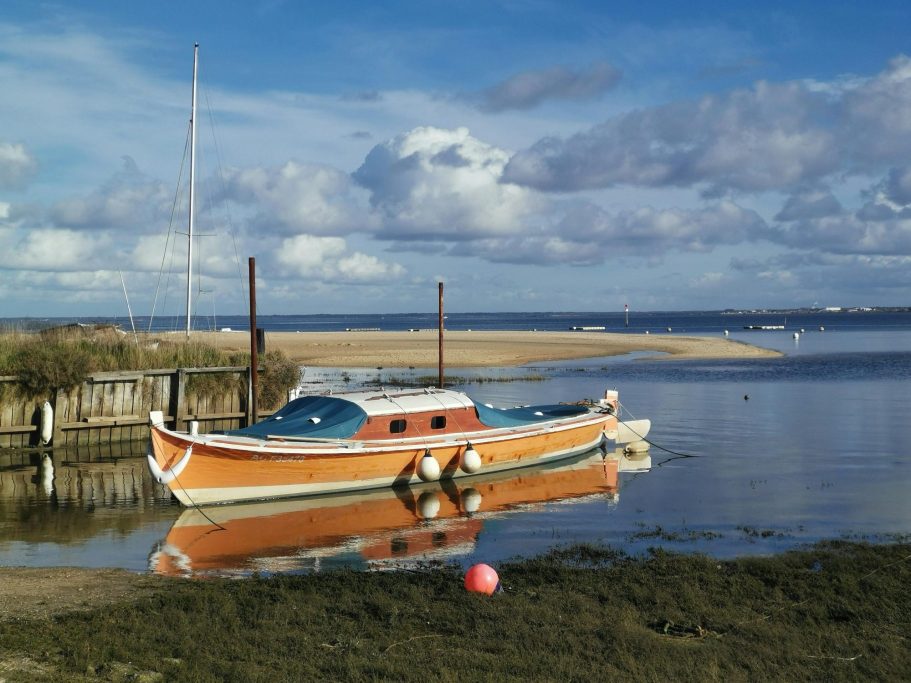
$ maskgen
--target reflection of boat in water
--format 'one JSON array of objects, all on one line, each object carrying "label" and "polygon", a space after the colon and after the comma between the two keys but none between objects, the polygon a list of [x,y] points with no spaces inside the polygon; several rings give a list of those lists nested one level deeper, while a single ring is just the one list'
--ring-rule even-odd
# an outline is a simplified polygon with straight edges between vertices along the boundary
[{"label": "reflection of boat in water", "polygon": [[150,557],[150,569],[160,574],[195,576],[316,569],[326,560],[380,566],[389,563],[430,560],[470,552],[487,517],[548,502],[577,500],[594,496],[617,500],[619,488],[618,472],[647,470],[651,463],[649,455],[625,456],[620,449],[605,456],[599,448],[557,464],[399,488],[323,496],[185,510]]}]

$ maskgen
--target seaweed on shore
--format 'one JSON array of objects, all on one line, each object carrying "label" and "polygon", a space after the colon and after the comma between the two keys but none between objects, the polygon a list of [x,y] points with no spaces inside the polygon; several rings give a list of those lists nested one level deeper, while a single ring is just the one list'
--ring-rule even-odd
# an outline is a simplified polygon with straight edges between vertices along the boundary
[{"label": "seaweed on shore", "polygon": [[466,593],[458,568],[433,566],[421,571],[361,573],[345,570],[309,575],[197,581],[162,580],[157,590],[111,607],[44,620],[0,620],[0,673],[25,672],[15,680],[170,680],[193,681],[254,680],[599,680],[715,680],[898,679],[911,670],[907,635],[911,626],[911,596],[906,589],[911,573],[911,544],[882,545],[835,541],[780,555],[725,561],[658,550],[634,558],[600,546],[575,546],[533,559],[497,565],[505,592],[489,597]]}]

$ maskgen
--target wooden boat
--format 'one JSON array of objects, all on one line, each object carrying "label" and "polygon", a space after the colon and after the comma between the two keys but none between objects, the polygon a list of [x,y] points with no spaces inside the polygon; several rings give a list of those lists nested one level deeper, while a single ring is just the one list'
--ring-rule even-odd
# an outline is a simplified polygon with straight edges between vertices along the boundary
[{"label": "wooden boat", "polygon": [[580,453],[610,441],[624,443],[644,438],[650,427],[650,421],[619,422],[617,391],[609,391],[596,403],[585,405],[558,404],[499,409],[476,403],[463,393],[445,389],[429,388],[389,392],[381,390],[297,398],[265,420],[248,427],[221,433],[199,434],[179,432],[166,428],[160,411],[150,413],[151,435],[148,465],[157,482],[167,485],[180,502],[186,506],[370,489],[496,472],[548,462]]},{"label": "wooden boat", "polygon": [[652,463],[647,455],[626,457],[620,448],[607,454],[597,449],[543,466],[408,487],[225,506],[185,510],[150,556],[150,572],[179,576],[201,576],[249,573],[255,571],[282,572],[332,565],[336,561],[379,567],[471,553],[486,521],[507,512],[537,507],[541,504],[598,497],[614,503],[619,495],[619,471],[647,471]]}]

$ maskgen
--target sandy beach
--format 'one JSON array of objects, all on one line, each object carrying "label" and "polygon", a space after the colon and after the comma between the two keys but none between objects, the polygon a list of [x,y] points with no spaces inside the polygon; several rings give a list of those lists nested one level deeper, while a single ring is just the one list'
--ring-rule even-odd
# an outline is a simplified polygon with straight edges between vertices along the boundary
[{"label": "sandy beach", "polygon": [[[697,358],[756,358],[781,356],[778,352],[719,337],[542,331],[453,331],[446,333],[444,354],[446,367],[475,367],[514,366],[532,362],[618,355],[637,351],[656,352],[656,358],[692,359]],[[396,331],[346,332],[266,332],[266,350],[278,349],[303,365],[338,367],[435,367],[437,363],[438,335],[435,331],[400,332]],[[226,350],[249,350],[249,335],[244,332],[210,332],[196,334],[193,338]]]}]

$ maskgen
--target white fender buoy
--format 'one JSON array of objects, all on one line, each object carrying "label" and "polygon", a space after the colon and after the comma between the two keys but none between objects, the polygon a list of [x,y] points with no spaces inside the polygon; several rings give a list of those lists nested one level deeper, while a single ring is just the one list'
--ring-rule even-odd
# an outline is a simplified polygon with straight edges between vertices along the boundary
[{"label": "white fender buoy", "polygon": [[420,460],[416,468],[416,473],[421,480],[427,482],[438,480],[441,472],[439,464],[431,454],[429,450],[426,450],[423,456]]},{"label": "white fender buoy", "polygon": [[799,340],[800,337],[800,333],[798,332],[794,332],[793,334],[793,338],[795,341]]},{"label": "white fender buoy", "polygon": [[825,331],[825,327],[823,326],[819,326],[819,331]]},{"label": "white fender buoy", "polygon": [[53,408],[49,402],[45,400],[41,408],[40,436],[41,444],[43,445],[47,445],[51,442],[53,434]]},{"label": "white fender buoy", "polygon": [[631,443],[645,438],[650,430],[651,422],[648,418],[639,420],[620,422],[617,423],[617,435],[615,440],[619,444]]},{"label": "white fender buoy", "polygon": [[157,482],[161,484],[167,484],[173,481],[185,468],[189,462],[192,453],[193,443],[188,447],[180,460],[166,471],[162,470],[158,465],[152,450],[151,443],[147,449],[147,460],[150,471]]},{"label": "white fender buoy", "polygon": [[482,495],[474,488],[468,488],[461,492],[461,497],[462,507],[465,512],[470,514],[479,511],[482,501]]},{"label": "white fender buoy", "polygon": [[191,420],[189,424],[189,434],[192,436],[198,436],[199,430],[199,422],[195,420]]},{"label": "white fender buoy", "polygon": [[478,452],[470,445],[468,445],[461,458],[460,467],[466,474],[473,474],[479,471],[482,466],[482,461]]},{"label": "white fender buoy", "polygon": [[440,500],[436,493],[431,491],[424,491],[419,497],[417,503],[417,510],[419,515],[425,519],[432,519],[436,517],[439,512],[441,505]]},{"label": "white fender buoy", "polygon": [[729,330],[725,329],[723,333],[725,337],[729,336]]},{"label": "white fender buoy", "polygon": [[644,453],[648,451],[650,446],[648,442],[644,441],[636,441],[625,445],[624,452],[628,454],[635,454]]}]

